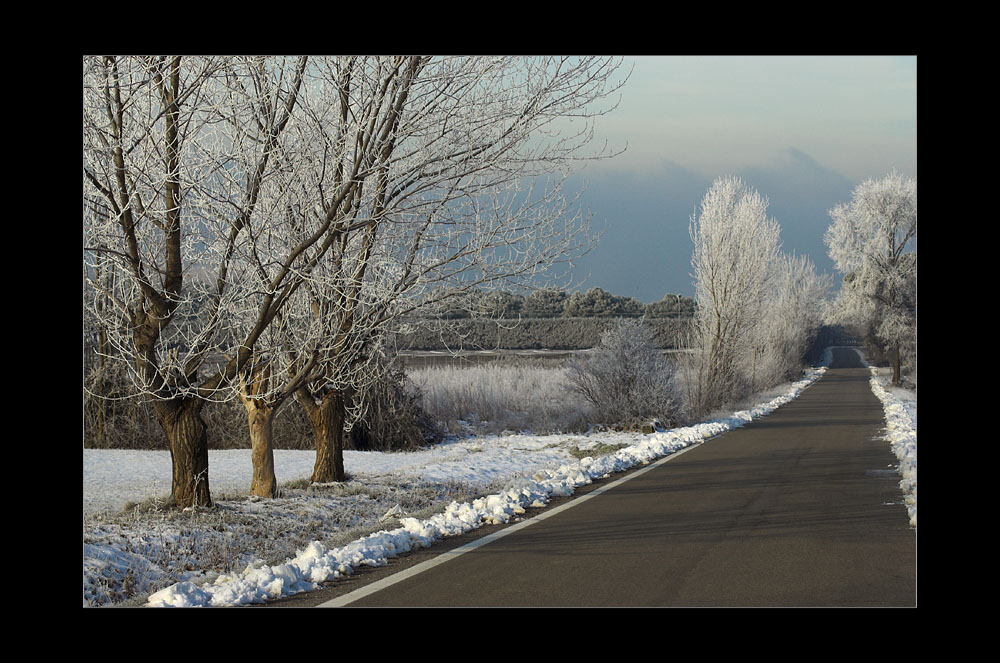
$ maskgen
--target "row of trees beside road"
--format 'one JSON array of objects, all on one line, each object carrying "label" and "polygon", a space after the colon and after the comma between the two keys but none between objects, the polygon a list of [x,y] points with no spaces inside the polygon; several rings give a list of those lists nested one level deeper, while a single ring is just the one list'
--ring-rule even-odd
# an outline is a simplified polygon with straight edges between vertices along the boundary
[{"label": "row of trees beside road", "polygon": [[135,392],[151,400],[171,451],[173,501],[181,508],[211,505],[204,408],[214,401],[243,401],[254,451],[254,494],[272,495],[275,489],[270,444],[274,414],[294,398],[306,409],[315,430],[317,453],[314,482],[343,479],[341,440],[365,401],[349,397],[379,379],[385,363],[383,337],[397,319],[435,302],[433,293],[467,292],[472,288],[536,284],[539,272],[590,247],[587,223],[564,196],[561,185],[572,161],[609,155],[588,152],[593,119],[614,105],[605,103],[620,83],[617,60],[605,58],[331,57],[107,57],[85,57],[83,98],[85,313],[101,361],[118,363]]},{"label": "row of trees beside road", "polygon": [[692,347],[696,350],[682,370],[687,373],[685,402],[695,417],[778,384],[798,372],[823,317],[822,303],[830,286],[830,277],[818,274],[808,258],[781,253],[780,224],[767,214],[768,200],[736,177],[720,177],[713,183],[690,221],[690,235],[693,243],[692,264],[698,307],[692,325]]},{"label": "row of trees beside road", "polygon": [[826,299],[833,282],[830,276],[818,274],[809,258],[782,253],[779,222],[767,215],[768,200],[733,176],[715,180],[690,223],[697,306],[692,325],[692,346],[696,351],[686,368],[688,391],[686,402],[693,413],[705,413],[766,389],[797,373],[821,324],[846,325],[862,331],[867,340],[892,357],[893,382],[900,385],[903,356],[915,358],[916,314],[916,180],[892,173],[882,178],[865,180],[854,189],[851,201],[829,210],[832,222],[824,237],[836,269],[843,274],[843,283],[833,302]]}]

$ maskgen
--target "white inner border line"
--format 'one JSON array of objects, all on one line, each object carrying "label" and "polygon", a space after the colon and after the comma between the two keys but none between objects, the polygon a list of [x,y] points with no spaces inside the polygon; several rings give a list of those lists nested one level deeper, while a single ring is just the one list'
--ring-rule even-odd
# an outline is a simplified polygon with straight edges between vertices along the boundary
[{"label": "white inner border line", "polygon": [[344,607],[359,599],[384,589],[436,566],[444,563],[462,554],[476,549],[561,512],[599,495],[668,461],[705,443],[699,442],[671,453],[634,472],[552,509],[543,511],[542,513],[442,554],[363,587],[321,604],[315,607]]}]

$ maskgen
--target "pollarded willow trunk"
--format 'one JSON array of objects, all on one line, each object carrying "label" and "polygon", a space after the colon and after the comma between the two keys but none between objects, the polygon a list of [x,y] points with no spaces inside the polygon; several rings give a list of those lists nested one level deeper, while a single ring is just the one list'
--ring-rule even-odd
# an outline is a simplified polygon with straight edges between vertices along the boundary
[{"label": "pollarded willow trunk", "polygon": [[172,462],[172,495],[175,505],[180,508],[199,507],[211,507],[212,503],[209,486],[207,428],[201,416],[202,401],[198,399],[175,399],[166,401],[155,401],[155,408],[161,426],[167,436]]},{"label": "pollarded willow trunk", "polygon": [[325,392],[317,403],[311,396],[300,390],[297,395],[304,408],[313,429],[316,451],[316,458],[311,481],[315,483],[325,483],[346,480],[343,457],[343,451],[345,412],[345,400],[343,392],[337,391]]},{"label": "pollarded willow trunk", "polygon": [[251,442],[253,474],[250,495],[270,498],[278,496],[277,483],[274,467],[273,444],[273,430],[274,408],[270,407],[252,399],[244,399],[244,405],[247,411],[249,431]]}]

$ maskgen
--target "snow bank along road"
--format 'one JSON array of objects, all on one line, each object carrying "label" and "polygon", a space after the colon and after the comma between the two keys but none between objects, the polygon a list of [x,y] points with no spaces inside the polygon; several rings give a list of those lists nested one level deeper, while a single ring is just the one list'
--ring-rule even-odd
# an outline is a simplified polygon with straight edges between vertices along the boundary
[{"label": "snow bank along road", "polygon": [[325,605],[376,606],[916,606],[916,537],[900,495],[895,459],[883,439],[884,410],[869,386],[870,371],[862,366],[853,350],[835,350],[830,370],[797,398],[768,416],[661,461],[588,499],[571,501],[572,507],[526,521],[508,534],[447,560],[419,573],[402,573],[329,602]]}]

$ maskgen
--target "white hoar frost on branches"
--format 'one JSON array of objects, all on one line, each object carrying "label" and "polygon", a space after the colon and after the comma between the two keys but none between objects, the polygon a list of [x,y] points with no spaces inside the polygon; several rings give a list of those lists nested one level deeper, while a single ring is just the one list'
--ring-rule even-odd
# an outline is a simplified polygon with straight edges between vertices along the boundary
[{"label": "white hoar frost on branches", "polygon": [[345,424],[364,413],[348,396],[379,379],[385,365],[383,337],[408,313],[433,302],[433,293],[484,286],[537,284],[540,275],[592,246],[588,223],[561,188],[573,164],[613,154],[589,150],[594,119],[615,107],[603,102],[620,87],[619,59],[594,57],[104,57],[84,59],[84,188],[87,319],[99,355],[128,366],[134,391],[153,398],[175,458],[174,496],[180,505],[211,502],[206,484],[196,491],[191,467],[207,464],[201,408],[208,401],[240,398],[272,412],[295,394],[340,408],[335,414]]}]

